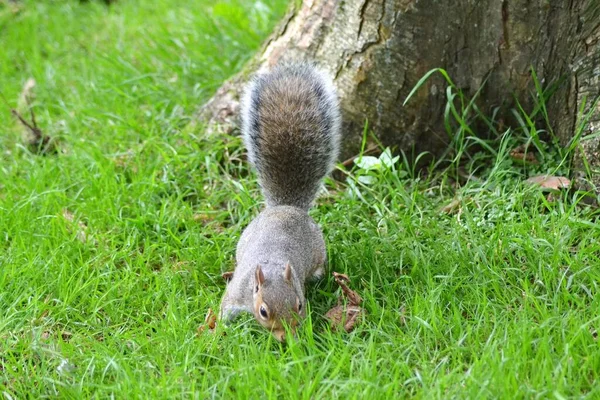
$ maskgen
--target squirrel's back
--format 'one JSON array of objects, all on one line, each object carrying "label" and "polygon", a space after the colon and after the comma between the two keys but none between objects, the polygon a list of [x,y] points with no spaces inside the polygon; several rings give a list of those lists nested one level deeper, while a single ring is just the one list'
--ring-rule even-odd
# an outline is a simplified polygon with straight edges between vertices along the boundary
[{"label": "squirrel's back", "polygon": [[251,161],[257,169],[259,180],[269,206],[288,205],[308,209],[316,196],[323,178],[330,173],[338,156],[340,137],[340,117],[338,101],[331,79],[309,63],[279,65],[268,73],[257,75],[250,83],[242,101],[242,133]]}]

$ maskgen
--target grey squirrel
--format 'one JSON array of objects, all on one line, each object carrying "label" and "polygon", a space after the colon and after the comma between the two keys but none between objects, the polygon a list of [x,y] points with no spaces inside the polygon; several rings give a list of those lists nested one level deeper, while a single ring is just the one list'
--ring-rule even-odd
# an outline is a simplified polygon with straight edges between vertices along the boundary
[{"label": "grey squirrel", "polygon": [[331,80],[326,74],[307,62],[275,66],[270,72],[256,75],[247,87],[241,103],[242,117],[242,135],[251,162],[257,171],[259,183],[266,199],[266,207],[244,230],[237,245],[235,270],[227,285],[221,304],[220,319],[229,322],[241,312],[251,312],[262,326],[270,330],[278,340],[283,341],[285,336],[284,323],[294,329],[306,312],[305,281],[322,276],[326,260],[326,248],[321,230],[308,213],[326,175],[330,173],[338,156],[340,137],[340,114],[337,96]]}]

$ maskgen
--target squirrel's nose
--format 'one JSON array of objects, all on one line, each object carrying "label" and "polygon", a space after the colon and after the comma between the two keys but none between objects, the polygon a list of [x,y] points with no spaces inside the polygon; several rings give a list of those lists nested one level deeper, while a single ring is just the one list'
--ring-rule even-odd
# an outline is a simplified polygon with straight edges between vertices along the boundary
[{"label": "squirrel's nose", "polygon": [[[285,342],[286,334],[286,333],[285,329],[279,329],[277,330],[273,330],[272,333],[277,340],[283,343]],[[293,337],[296,338],[296,328],[297,327],[294,326],[290,327],[290,333],[291,331]]]},{"label": "squirrel's nose", "polygon": [[275,338],[279,341],[281,342],[285,342],[285,330],[281,329],[282,330],[273,330],[272,333]]}]

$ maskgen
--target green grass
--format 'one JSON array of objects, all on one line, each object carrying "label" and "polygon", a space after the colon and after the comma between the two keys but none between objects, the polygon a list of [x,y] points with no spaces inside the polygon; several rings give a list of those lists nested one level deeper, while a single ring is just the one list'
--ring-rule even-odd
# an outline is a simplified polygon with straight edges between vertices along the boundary
[{"label": "green grass", "polygon": [[[534,170],[515,165],[506,154],[512,145],[528,139],[517,132],[507,133],[494,149],[467,165],[478,175],[457,188],[449,173],[419,179],[404,162],[370,172],[353,167],[346,182],[329,182],[330,195],[321,198],[312,214],[325,229],[331,270],[347,273],[364,299],[367,317],[351,334],[331,332],[322,315],[335,304],[339,292],[330,276],[308,288],[311,311],[296,340],[282,347],[249,318],[242,318],[230,330],[197,334],[209,307],[217,310],[224,287],[220,273],[230,269],[238,236],[262,205],[254,175],[249,173],[239,138],[209,137],[188,125],[199,105],[259,47],[287,6],[283,0],[273,2],[165,0],[149,1],[121,0],[109,8],[96,1],[25,1],[17,14],[6,1],[0,7],[0,90],[14,107],[26,79],[36,78],[34,110],[41,129],[58,140],[59,155],[34,155],[24,146],[20,127],[2,104],[0,118],[0,392],[6,399],[52,397],[185,398],[397,398],[597,398],[600,394],[600,313],[600,223],[596,212],[581,205],[578,195],[565,193],[551,202],[541,193],[520,183],[527,173],[554,171],[551,154]],[[444,214],[439,209],[456,198],[462,199],[456,213]]]}]

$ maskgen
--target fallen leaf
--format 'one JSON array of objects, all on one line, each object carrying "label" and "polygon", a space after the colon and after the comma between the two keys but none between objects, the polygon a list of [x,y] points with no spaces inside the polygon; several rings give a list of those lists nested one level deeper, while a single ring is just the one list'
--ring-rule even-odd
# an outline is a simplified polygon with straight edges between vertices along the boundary
[{"label": "fallen leaf", "polygon": [[451,202],[440,209],[441,214],[442,213],[449,214],[453,214],[459,210],[462,202],[462,198],[455,198],[455,199],[451,201]]},{"label": "fallen leaf", "polygon": [[193,218],[194,221],[199,222],[205,223],[205,224],[214,220],[215,216],[208,213],[195,213],[192,218]]},{"label": "fallen leaf", "polygon": [[134,173],[138,173],[138,169],[137,165],[133,164],[134,152],[131,150],[127,150],[126,152],[116,155],[113,161],[116,167],[123,170],[129,170]]},{"label": "fallen leaf", "polygon": [[16,109],[12,108],[4,96],[0,92],[0,97],[8,106],[12,115],[19,120],[19,121],[26,129],[24,134],[26,143],[29,148],[33,153],[45,155],[50,154],[56,154],[58,150],[56,143],[50,136],[44,134],[38,126],[35,118],[35,114],[31,105],[30,99],[36,81],[31,78],[25,82],[19,99],[19,103],[24,103],[27,107],[29,111],[32,122],[28,122]]},{"label": "fallen leaf", "polygon": [[188,269],[189,263],[186,261],[177,261],[172,265],[172,269],[176,271],[179,271]]},{"label": "fallen leaf", "polygon": [[210,307],[205,318],[204,324],[201,325],[198,329],[198,334],[201,334],[207,330],[212,333],[216,327],[217,316],[216,315]]},{"label": "fallen leaf", "polygon": [[552,192],[548,193],[547,192],[546,199],[549,203],[553,203],[559,200],[560,199],[560,195],[556,192],[554,191],[550,191]]},{"label": "fallen leaf", "polygon": [[[77,239],[83,243],[87,242],[87,233],[86,235],[87,226],[82,222],[77,220],[77,224],[78,228],[76,234]],[[63,209],[62,214],[63,218],[73,224],[76,222],[74,214],[72,213],[67,209]]]},{"label": "fallen leaf", "polygon": [[[22,11],[24,7],[22,3],[21,2],[11,1],[0,1],[0,13],[0,17],[4,17],[2,16],[7,15],[10,13],[14,15],[18,14]],[[6,7],[6,9],[3,8]]]},{"label": "fallen leaf", "polygon": [[38,318],[38,320],[40,320],[44,318],[49,314],[49,310],[47,309],[45,310],[44,310]]},{"label": "fallen leaf", "polygon": [[403,305],[402,305],[399,311],[400,317],[400,321],[402,325],[407,325],[406,318],[406,307]]},{"label": "fallen leaf", "polygon": [[339,305],[334,307],[326,313],[325,317],[330,321],[331,326],[333,330],[337,330],[341,326],[347,333],[351,332],[354,328],[357,321],[358,317],[364,311],[361,307],[349,305],[345,306],[343,305]]},{"label": "fallen leaf", "polygon": [[513,160],[521,163],[528,164],[539,164],[539,163],[533,151],[530,150],[527,145],[524,144],[519,146],[512,150],[509,154]]},{"label": "fallen leaf", "polygon": [[571,185],[571,181],[569,179],[562,177],[546,175],[538,175],[540,176],[535,176],[528,179],[525,182],[529,184],[536,185],[544,189],[548,189],[557,190],[567,188]]},{"label": "fallen leaf", "polygon": [[362,301],[362,297],[352,290],[347,286],[351,282],[348,276],[344,274],[336,273],[338,272],[333,272],[334,279],[342,289],[344,295],[348,298],[350,305],[359,305]]},{"label": "fallen leaf", "polygon": [[30,102],[33,97],[33,90],[36,86],[36,82],[34,78],[29,78],[24,84],[19,97],[18,104],[19,109],[27,108]]},{"label": "fallen leaf", "polygon": [[337,330],[341,327],[347,332],[351,332],[354,328],[360,315],[364,314],[364,309],[359,306],[362,301],[362,297],[348,287],[350,280],[347,275],[333,272],[333,275],[336,282],[342,289],[343,297],[347,297],[348,303],[344,305],[341,303],[342,298],[338,298],[338,305],[329,310],[325,315],[326,319],[328,319],[333,330]]}]

